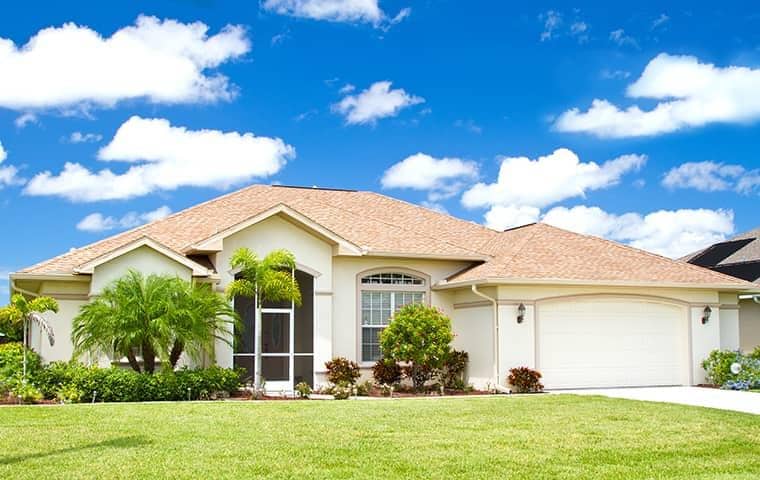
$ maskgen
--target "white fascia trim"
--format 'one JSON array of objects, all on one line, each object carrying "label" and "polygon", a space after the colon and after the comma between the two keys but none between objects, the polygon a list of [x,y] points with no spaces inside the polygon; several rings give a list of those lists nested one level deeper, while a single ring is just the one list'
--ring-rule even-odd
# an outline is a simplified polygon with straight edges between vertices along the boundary
[{"label": "white fascia trim", "polygon": [[12,280],[30,280],[43,281],[47,280],[56,281],[63,281],[86,282],[90,280],[89,276],[85,276],[68,273],[57,273],[39,274],[31,273],[17,272],[15,273],[10,273],[9,278]]},{"label": "white fascia trim", "polygon": [[392,258],[403,258],[420,259],[443,260],[477,261],[488,261],[491,257],[484,255],[478,255],[474,254],[470,255],[452,255],[430,254],[403,253],[388,251],[376,251],[365,247],[364,252],[365,256],[370,256]]},{"label": "white fascia trim", "polygon": [[141,247],[146,246],[183,265],[191,270],[193,276],[208,276],[214,274],[211,270],[174,251],[160,243],[148,237],[142,237],[130,243],[92,260],[74,269],[75,273],[84,274],[93,274],[96,267]]},{"label": "white fascia trim", "polygon": [[350,254],[358,256],[362,255],[362,249],[358,246],[352,243],[328,229],[302,214],[283,204],[279,204],[242,222],[227,229],[221,231],[199,242],[193,244],[184,249],[186,251],[219,251],[219,247],[218,242],[223,239],[253,225],[273,216],[280,214],[287,216],[325,238],[346,249]]},{"label": "white fascia trim", "polygon": [[671,288],[681,288],[715,290],[738,292],[754,292],[754,289],[731,284],[704,284],[665,282],[608,281],[573,280],[563,279],[555,279],[549,278],[545,279],[523,278],[486,278],[470,281],[449,282],[444,279],[433,286],[433,290],[439,290],[465,287],[473,285],[554,285],[587,286],[628,287],[648,287]]}]

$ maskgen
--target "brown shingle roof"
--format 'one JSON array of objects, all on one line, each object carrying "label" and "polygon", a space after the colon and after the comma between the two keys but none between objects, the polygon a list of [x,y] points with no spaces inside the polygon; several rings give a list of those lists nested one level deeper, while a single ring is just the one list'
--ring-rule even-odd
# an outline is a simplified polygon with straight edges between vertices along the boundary
[{"label": "brown shingle roof", "polygon": [[734,285],[740,288],[751,288],[752,284],[721,274],[594,237],[580,235],[543,224],[536,224],[503,232],[371,192],[334,190],[254,185],[187,209],[168,217],[69,252],[20,271],[31,274],[71,273],[79,266],[145,236],[149,237],[183,255],[192,254],[190,247],[280,205],[284,205],[368,252],[414,256],[435,256],[457,258],[484,258],[485,262],[450,278],[450,282],[470,281],[487,278],[550,279],[589,281],[620,281]]}]

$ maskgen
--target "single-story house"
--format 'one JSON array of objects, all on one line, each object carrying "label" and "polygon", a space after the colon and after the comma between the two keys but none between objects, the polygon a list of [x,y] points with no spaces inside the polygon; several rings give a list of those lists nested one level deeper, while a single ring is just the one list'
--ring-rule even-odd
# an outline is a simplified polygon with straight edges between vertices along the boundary
[{"label": "single-story house", "polygon": [[[377,338],[395,310],[408,302],[424,302],[438,307],[452,319],[456,348],[469,352],[468,381],[478,387],[504,385],[509,368],[526,365],[542,371],[546,388],[700,384],[705,378],[699,363],[715,348],[738,348],[738,295],[760,291],[757,284],[599,238],[577,234],[538,222],[501,232],[379,194],[363,191],[254,185],[10,274],[12,290],[30,295],[49,295],[60,301],[60,313],[48,315],[59,341],[51,348],[33,328],[30,344],[48,361],[71,358],[70,325],[81,306],[129,269],[213,283],[221,293],[235,276],[228,263],[234,250],[245,246],[262,255],[280,247],[294,252],[299,266],[296,274],[304,299],[302,307],[282,306],[265,311],[262,323],[262,368],[268,389],[290,389],[296,382],[324,383],[324,363],[337,355],[357,361],[366,373],[381,354]],[[235,349],[220,341],[215,354],[217,364],[254,370],[254,315],[249,301],[237,298],[234,304],[243,317],[244,329]]]},{"label": "single-story house", "polygon": [[[693,264],[755,283],[760,282],[760,227],[736,236],[724,242],[720,242],[687,256],[683,260]],[[740,349],[748,352],[760,346],[760,295],[740,295],[738,333]]]}]

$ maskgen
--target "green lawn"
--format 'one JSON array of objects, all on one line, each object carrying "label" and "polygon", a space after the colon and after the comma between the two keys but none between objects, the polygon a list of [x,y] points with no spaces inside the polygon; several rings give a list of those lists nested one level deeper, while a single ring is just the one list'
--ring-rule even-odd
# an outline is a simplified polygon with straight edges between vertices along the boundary
[{"label": "green lawn", "polygon": [[427,400],[364,401],[234,402],[76,405],[66,406],[0,408],[0,478],[16,479],[99,478],[298,478],[530,478],[760,478],[760,416],[681,406],[582,396],[541,396]]}]

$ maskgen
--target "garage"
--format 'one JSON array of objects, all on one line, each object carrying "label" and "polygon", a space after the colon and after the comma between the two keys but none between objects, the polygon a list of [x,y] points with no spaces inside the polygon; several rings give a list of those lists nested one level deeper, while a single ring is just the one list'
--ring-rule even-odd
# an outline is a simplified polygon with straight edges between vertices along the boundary
[{"label": "garage", "polygon": [[648,300],[613,297],[562,299],[537,303],[536,330],[537,368],[543,375],[544,386],[548,389],[641,386],[685,385],[689,383],[688,353],[688,324],[686,307],[679,304]]}]

